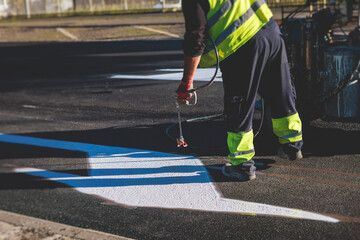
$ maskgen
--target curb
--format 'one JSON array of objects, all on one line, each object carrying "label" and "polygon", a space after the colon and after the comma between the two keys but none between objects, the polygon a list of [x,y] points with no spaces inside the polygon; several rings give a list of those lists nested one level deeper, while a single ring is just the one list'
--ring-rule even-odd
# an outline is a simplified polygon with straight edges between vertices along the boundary
[{"label": "curb", "polygon": [[68,239],[91,240],[107,239],[108,240],[126,240],[131,239],[125,237],[114,235],[89,229],[85,229],[81,228],[36,218],[0,210],[0,239]]}]

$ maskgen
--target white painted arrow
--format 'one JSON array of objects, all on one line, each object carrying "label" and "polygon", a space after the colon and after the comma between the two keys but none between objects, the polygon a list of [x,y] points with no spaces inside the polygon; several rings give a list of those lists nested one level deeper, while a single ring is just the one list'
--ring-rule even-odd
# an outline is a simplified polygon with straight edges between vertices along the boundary
[{"label": "white painted arrow", "polygon": [[175,209],[183,209],[218,212],[224,212],[255,215],[265,215],[333,222],[338,222],[339,220],[325,215],[294,209],[232,199],[225,198],[217,191],[216,184],[212,182],[206,169],[199,159],[194,157],[170,154],[152,151],[105,146],[90,144],[37,138],[22,136],[0,134],[0,141],[4,142],[77,151],[82,151],[88,154],[89,168],[89,176],[81,176],[70,174],[54,172],[42,169],[30,168],[18,168],[13,171],[44,178],[69,185],[82,193],[93,194],[120,204],[136,207],[151,207]]}]

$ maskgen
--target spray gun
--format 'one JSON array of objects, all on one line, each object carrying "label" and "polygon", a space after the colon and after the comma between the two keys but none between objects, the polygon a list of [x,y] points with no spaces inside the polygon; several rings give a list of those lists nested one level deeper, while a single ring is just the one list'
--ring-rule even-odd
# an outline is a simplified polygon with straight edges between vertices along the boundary
[{"label": "spray gun", "polygon": [[182,131],[181,117],[180,114],[180,106],[178,101],[176,99],[176,105],[178,117],[179,131],[179,138],[177,140],[177,147],[182,147],[180,146],[186,147],[189,145],[185,142]]},{"label": "spray gun", "polygon": [[[199,87],[188,90],[189,95],[194,99],[194,102],[192,103],[185,99],[184,102],[186,106],[193,106],[197,104],[197,96],[196,91],[210,86],[215,80],[218,72],[219,66],[219,57],[217,48],[215,43],[213,39],[209,33],[208,35],[209,37],[212,42],[215,52],[216,58],[216,69],[210,81],[203,85],[199,86]],[[176,98],[176,105],[178,117],[179,133],[179,137],[177,140],[177,147],[182,147],[180,146],[187,147],[188,145],[184,139],[182,131],[182,125],[179,101]]]}]

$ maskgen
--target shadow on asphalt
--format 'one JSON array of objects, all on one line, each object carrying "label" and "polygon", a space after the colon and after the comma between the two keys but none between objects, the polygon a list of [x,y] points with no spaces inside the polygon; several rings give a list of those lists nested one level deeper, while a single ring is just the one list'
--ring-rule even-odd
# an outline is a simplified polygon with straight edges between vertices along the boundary
[{"label": "shadow on asphalt", "polygon": [[[58,140],[127,148],[142,149],[175,154],[202,156],[227,156],[228,152],[226,145],[226,130],[224,121],[220,120],[209,120],[211,121],[182,123],[184,139],[189,143],[189,148],[177,148],[175,140],[179,135],[178,125],[168,124],[142,125],[131,127],[119,128],[115,126],[110,128],[79,131],[41,132],[21,134],[24,136]],[[312,156],[330,156],[339,155],[360,154],[360,149],[356,140],[360,135],[360,131],[348,131],[322,127],[304,126],[303,130],[304,142],[304,152]],[[4,143],[0,142],[1,149],[0,160],[22,158],[43,158],[50,157],[73,158],[84,157],[84,154],[80,152],[55,149],[47,152],[45,148],[16,144]],[[254,142],[257,156],[267,156],[276,154],[278,144],[276,138],[265,125],[259,135],[255,138]],[[253,125],[257,126],[258,122]]]},{"label": "shadow on asphalt", "polygon": [[[239,179],[233,178],[229,178],[223,175],[221,171],[221,170],[224,165],[224,164],[220,163],[222,164],[205,165],[206,168],[213,180],[213,181],[218,183],[223,182],[239,182]],[[271,164],[274,164],[275,162],[274,160],[265,158],[256,158],[255,163],[256,167],[256,171],[263,171],[267,169],[271,168]]]},{"label": "shadow on asphalt", "polygon": [[[225,125],[223,121],[208,121],[187,123],[183,125],[184,133],[189,143],[197,147],[195,148],[180,149],[176,147],[176,143],[166,135],[166,129],[171,137],[176,137],[178,133],[177,126],[170,128],[171,124],[162,124],[122,128],[114,127],[103,129],[80,131],[46,132],[23,134],[24,136],[101,145],[137,149],[143,149],[174,154],[189,155],[211,159],[212,156],[221,156],[225,157],[228,153],[225,144],[226,140]],[[87,155],[82,152],[7,143],[1,142],[0,146],[1,150],[0,159],[2,166],[9,167],[28,167],[43,168],[57,173],[70,174],[78,176],[88,176]],[[348,154],[360,154],[357,141],[353,141],[360,135],[360,131],[346,131],[339,129],[334,129],[304,126],[304,152],[313,156],[328,156]],[[42,178],[19,173],[1,173],[0,178],[0,189],[32,189],[61,188],[72,187],[62,183],[46,180]],[[261,171],[267,169],[274,161],[261,156],[276,155],[276,138],[270,134],[266,127],[255,140],[257,170]],[[234,181],[221,175],[221,164],[206,166],[211,176],[215,182],[229,182]],[[99,182],[93,184],[103,184]]]},{"label": "shadow on asphalt", "polygon": [[[75,169],[34,172],[30,172],[31,175],[23,173],[4,173],[0,174],[0,190],[15,189],[46,189],[83,187],[109,187],[130,186],[174,184],[185,183],[204,183],[204,174],[206,174],[201,166],[176,166],[177,172],[182,172],[186,173],[197,172],[197,176],[183,177],[139,178],[132,178],[110,179],[106,177],[111,176],[139,174],[143,175],[158,173],[165,173],[174,171],[172,166],[155,169],[140,168],[134,169],[91,169],[91,176],[96,176],[96,179],[76,179],[76,177],[84,177],[84,172],[88,172],[88,169]],[[225,177],[221,172],[222,164],[217,164],[213,165],[207,165],[205,166],[207,170],[214,182],[237,182],[240,180]],[[276,161],[264,159],[257,159],[256,162],[258,172],[270,168],[268,165],[273,163]],[[59,178],[67,178],[71,175],[72,179],[66,180],[56,180]],[[55,180],[48,180],[47,178],[55,177]]]},{"label": "shadow on asphalt", "polygon": [[[212,120],[200,122],[186,122],[182,124],[184,138],[189,144],[189,148],[177,148],[176,140],[179,136],[179,129],[177,124],[171,123],[167,124],[143,125],[132,127],[119,128],[115,126],[110,128],[79,131],[43,132],[20,134],[24,136],[73,142],[77,142],[109,146],[138,149],[143,149],[161,152],[176,154],[202,156],[226,156],[228,152],[226,145],[226,130],[224,121],[220,120]],[[19,158],[26,158],[47,157],[48,153],[39,147],[23,146],[5,143],[0,143],[2,148],[10,150],[0,155],[0,159]],[[261,132],[255,141],[258,156],[262,156],[267,154],[273,146],[269,144],[262,144],[264,141],[268,141],[269,136],[265,136]],[[65,158],[77,157],[77,154],[70,154],[63,150],[56,150],[56,156],[61,155]]]},{"label": "shadow on asphalt", "polygon": [[[122,128],[115,127],[104,129],[81,131],[47,132],[42,132],[26,134],[21,134],[24,136],[73,142],[77,142],[101,145],[137,149],[142,149],[175,154],[201,156],[226,156],[228,153],[225,145],[226,141],[225,126],[224,121],[210,121],[206,122],[183,123],[184,135],[195,148],[177,148],[175,141],[170,138],[178,136],[178,126],[170,124],[163,124],[147,126],[141,126]],[[0,142],[0,148],[4,150],[0,153],[0,161],[2,166],[13,168],[20,167],[31,167],[43,169],[65,175],[69,174],[79,176],[88,176],[87,155],[83,152],[64,150],[59,149]],[[110,182],[96,181],[75,181],[65,184],[44,179],[43,177],[33,176],[21,173],[12,173],[0,173],[0,189],[4,190],[9,189],[34,189],[71,188],[74,184],[86,187],[103,186]],[[235,180],[224,177],[221,173],[221,165],[216,169],[207,168],[215,182],[230,182]],[[112,174],[114,170],[92,169],[91,175],[98,173],[100,176]],[[126,183],[117,181],[109,184],[113,184],[110,186],[119,186]],[[185,181],[197,182],[197,179],[185,179]],[[114,169],[118,175],[121,169]],[[134,184],[146,184],[143,182],[133,183]],[[167,169],[159,169],[159,171],[164,171]],[[177,178],[176,182],[181,181]],[[165,133],[168,129],[168,135]],[[159,181],[155,184],[161,184]]]},{"label": "shadow on asphalt", "polygon": [[327,128],[323,128],[311,126],[304,126],[304,151],[309,154],[313,156],[320,156],[324,157],[338,155],[347,155],[360,154],[359,141],[360,131],[355,130],[349,131],[344,130],[340,129]]},{"label": "shadow on asphalt", "polygon": [[[34,78],[39,79],[55,79],[78,76],[83,77],[84,75],[109,74],[124,72],[138,71],[140,65],[142,70],[152,70],[158,68],[160,62],[164,68],[171,67],[170,63],[174,61],[182,61],[183,57],[181,50],[182,40],[166,41],[166,47],[161,47],[161,41],[141,40],[132,40],[134,41],[88,42],[53,42],[45,43],[41,42],[37,43],[5,43],[0,45],[0,60],[2,79]],[[32,87],[32,82],[24,81],[20,83],[8,81],[5,89],[0,89],[0,91],[4,91],[8,89],[25,87],[24,88]],[[144,54],[150,50],[162,52],[162,54]],[[14,68],[22,70],[16,72]]]}]

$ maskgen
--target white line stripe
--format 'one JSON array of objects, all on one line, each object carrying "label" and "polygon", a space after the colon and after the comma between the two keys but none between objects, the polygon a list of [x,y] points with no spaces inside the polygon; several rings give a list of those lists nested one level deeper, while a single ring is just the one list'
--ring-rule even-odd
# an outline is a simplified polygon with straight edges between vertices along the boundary
[{"label": "white line stripe", "polygon": [[236,213],[249,215],[265,215],[322,221],[336,223],[340,220],[322,214],[295,209],[239,200],[223,198],[216,185],[211,179],[205,167],[200,160],[194,157],[177,155],[158,152],[107,146],[74,142],[70,142],[21,136],[0,134],[0,141],[5,142],[61,149],[81,151],[86,152],[89,157],[89,163],[88,176],[80,176],[73,174],[49,171],[44,169],[28,168],[18,168],[13,171],[45,178],[71,186],[80,192],[87,194],[100,196],[105,199],[124,205],[138,207],[150,207],[174,209],[184,209],[204,211]]},{"label": "white line stripe", "polygon": [[180,50],[175,50],[173,51],[149,51],[138,53],[140,52],[132,52],[114,53],[102,53],[92,54],[88,54],[76,55],[79,57],[118,57],[137,56],[155,56],[153,55],[159,56],[177,54],[182,55],[184,51]]},{"label": "white line stripe", "polygon": [[22,107],[26,108],[30,108],[34,109],[39,108],[37,106],[29,105],[22,105]]},{"label": "white line stripe", "polygon": [[[164,73],[149,75],[129,75],[123,74],[113,75],[109,76],[109,78],[114,79],[140,79],[153,80],[180,81],[183,75],[183,69],[158,69],[155,71],[164,72],[164,71],[171,72],[173,73]],[[205,68],[207,69],[198,68],[195,74],[194,81],[209,81],[212,77],[216,69],[212,68]],[[218,71],[215,81],[217,82],[221,82],[222,80],[222,76],[220,71]]]},{"label": "white line stripe", "polygon": [[136,28],[149,31],[158,33],[166,35],[172,37],[176,38],[180,38],[180,36],[176,34],[172,34],[167,32],[155,29],[144,26],[135,26],[135,25],[132,27]]},{"label": "white line stripe", "polygon": [[73,40],[77,40],[75,41],[79,40],[78,38],[64,29],[62,28],[56,28],[56,30],[60,32],[64,35]]}]

